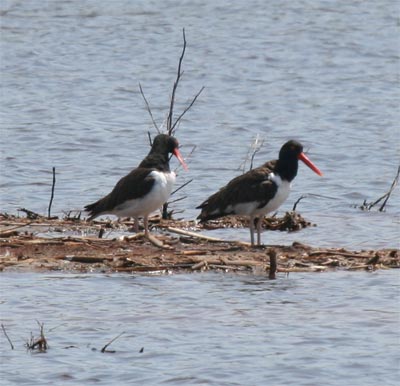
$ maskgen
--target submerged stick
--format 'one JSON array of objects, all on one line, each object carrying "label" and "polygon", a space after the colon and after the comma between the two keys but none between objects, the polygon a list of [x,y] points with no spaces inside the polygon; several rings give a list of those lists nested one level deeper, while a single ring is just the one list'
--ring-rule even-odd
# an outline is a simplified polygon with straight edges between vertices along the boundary
[{"label": "submerged stick", "polygon": [[101,350],[102,353],[109,352],[109,353],[113,353],[116,351],[109,351],[108,352],[107,347],[110,345],[124,334],[125,334],[125,332],[121,332],[120,334],[108,342]]},{"label": "submerged stick", "polygon": [[52,168],[53,177],[52,188],[51,192],[51,196],[48,208],[48,218],[52,217],[51,216],[51,208],[54,196],[55,185],[56,181],[55,172],[55,167]]},{"label": "submerged stick", "polygon": [[383,211],[385,206],[393,191],[398,182],[400,174],[400,167],[399,165],[395,179],[393,181],[391,186],[389,190],[386,194],[386,197],[383,203],[379,209],[379,211]]},{"label": "submerged stick", "polygon": [[7,339],[10,345],[12,350],[14,350],[14,346],[6,331],[6,330],[3,324],[1,324],[1,325],[3,332]]},{"label": "submerged stick", "polygon": [[365,210],[370,210],[376,205],[383,200],[385,200],[384,201],[378,210],[381,212],[385,210],[384,209],[394,189],[398,183],[400,175],[400,166],[399,166],[395,177],[388,192],[387,192],[382,196],[372,203],[367,203],[365,199],[364,202],[360,207],[360,209]]},{"label": "submerged stick", "polygon": [[26,346],[28,350],[33,350],[37,347],[41,352],[45,352],[48,348],[48,344],[44,334],[44,323],[40,323],[39,321],[36,321],[39,326],[40,330],[40,337],[35,340],[31,332],[31,337],[30,342],[27,342]]},{"label": "submerged stick", "polygon": [[294,204],[293,208],[292,209],[293,212],[296,211],[296,208],[300,201],[305,198],[312,197],[322,198],[334,200],[337,200],[337,198],[323,195],[316,194],[310,193],[308,193],[301,196],[300,197]]},{"label": "submerged stick", "polygon": [[269,254],[270,259],[269,278],[269,279],[273,280],[276,279],[277,263],[276,255],[277,255],[276,251],[275,250],[271,250]]}]

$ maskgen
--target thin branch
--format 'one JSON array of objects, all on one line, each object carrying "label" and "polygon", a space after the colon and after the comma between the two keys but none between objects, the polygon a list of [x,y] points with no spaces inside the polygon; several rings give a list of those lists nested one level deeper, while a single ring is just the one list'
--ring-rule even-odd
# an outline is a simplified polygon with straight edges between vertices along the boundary
[{"label": "thin branch", "polygon": [[14,346],[6,331],[6,330],[3,324],[1,324],[1,325],[3,332],[7,339],[10,345],[12,350],[14,350]]},{"label": "thin branch", "polygon": [[274,249],[269,252],[270,262],[269,275],[269,279],[273,280],[276,279],[277,263],[277,254],[275,250]]},{"label": "thin branch", "polygon": [[380,205],[379,211],[383,211],[385,207],[387,202],[391,195],[394,189],[398,183],[400,175],[400,166],[399,166],[395,177],[389,190],[389,191],[372,203],[367,203],[365,199],[363,203],[360,207],[363,210],[370,210],[381,201],[384,200],[384,201],[381,206]]},{"label": "thin branch", "polygon": [[55,172],[55,167],[52,168],[53,177],[52,188],[51,192],[51,196],[48,208],[48,218],[51,218],[51,208],[54,196],[55,185],[56,181]]},{"label": "thin branch", "polygon": [[40,323],[37,319],[36,321],[40,329],[40,337],[35,340],[32,333],[31,332],[31,336],[30,341],[26,343],[26,346],[28,350],[33,350],[37,347],[39,351],[44,352],[49,348],[48,344],[44,334],[44,323]]},{"label": "thin branch", "polygon": [[[256,137],[253,141],[249,147],[247,153],[243,162],[239,167],[238,170],[241,170],[243,174],[244,173],[246,172],[246,165],[250,158],[251,165],[250,163],[250,169],[248,170],[252,170],[255,155],[259,152],[262,147],[264,143],[264,139],[259,140],[259,136],[258,133]],[[250,156],[251,151],[252,151],[252,155]]]},{"label": "thin branch", "polygon": [[151,118],[152,122],[158,133],[160,133],[159,127],[157,125],[155,121],[149,104],[145,96],[141,85],[139,81],[139,86],[140,92],[145,102],[147,110]]},{"label": "thin branch", "polygon": [[165,229],[170,232],[196,238],[198,239],[205,240],[212,242],[221,242],[231,244],[247,246],[251,246],[251,244],[247,242],[237,241],[224,240],[219,238],[212,237],[203,235],[199,233],[188,231],[181,229],[173,227],[166,227]]},{"label": "thin branch", "polygon": [[[187,198],[187,196],[183,196],[183,197],[178,198],[168,202],[168,204],[170,204],[178,202],[183,200]],[[176,213],[175,211],[174,213]]]},{"label": "thin branch", "polygon": [[253,164],[255,156],[260,150],[262,147],[264,143],[264,139],[261,139],[261,141],[259,141],[258,134],[254,143],[253,142],[253,146],[254,150],[253,153],[251,157],[250,170],[254,169],[253,168]]},{"label": "thin branch", "polygon": [[327,198],[325,199],[337,200],[337,198],[328,196],[321,195],[309,193],[308,193],[301,196],[300,197],[294,204],[292,210],[293,212],[296,211],[297,206],[300,201],[305,198],[310,197]]},{"label": "thin branch", "polygon": [[190,179],[190,180],[183,184],[171,193],[171,196],[177,192],[182,189],[193,181],[193,179]]},{"label": "thin branch", "polygon": [[199,96],[201,94],[205,87],[203,86],[195,96],[192,101],[184,110],[179,116],[173,125],[170,131],[172,134],[174,130],[177,124],[180,120],[185,114],[193,105]]},{"label": "thin branch", "polygon": [[32,211],[25,208],[19,208],[16,210],[26,213],[28,219],[34,220],[37,219],[42,218],[43,216],[37,213]]},{"label": "thin branch", "polygon": [[174,83],[171,97],[170,106],[169,112],[167,120],[167,130],[169,135],[173,135],[172,134],[173,125],[172,127],[173,112],[175,99],[175,95],[178,84],[182,74],[181,69],[182,63],[184,56],[186,48],[186,41],[185,30],[183,27],[183,47],[181,55],[179,61],[177,75],[176,79]]},{"label": "thin branch", "polygon": [[389,190],[386,194],[386,197],[383,203],[379,209],[379,211],[383,211],[385,206],[393,191],[395,187],[398,183],[399,178],[400,174],[400,167],[399,165],[395,179],[393,181],[391,186]]},{"label": "thin branch", "polygon": [[116,351],[108,351],[107,348],[107,347],[115,341],[125,333],[126,332],[121,332],[120,334],[108,342],[101,350],[102,353],[107,352],[111,352],[112,353]]},{"label": "thin branch", "polygon": [[185,160],[187,162],[189,162],[189,160],[194,153],[197,148],[197,145],[193,145],[193,146],[190,152],[186,155]]}]

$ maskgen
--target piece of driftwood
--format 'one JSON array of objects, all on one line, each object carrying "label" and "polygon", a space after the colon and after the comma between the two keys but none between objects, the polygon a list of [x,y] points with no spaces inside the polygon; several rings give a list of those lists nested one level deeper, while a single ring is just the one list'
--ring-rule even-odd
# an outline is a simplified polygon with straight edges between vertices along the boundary
[{"label": "piece of driftwood", "polygon": [[270,260],[269,275],[269,279],[273,280],[276,279],[277,263],[277,253],[275,249],[271,249],[271,250],[269,253]]},{"label": "piece of driftwood", "polygon": [[313,251],[307,254],[310,256],[319,255],[339,255],[344,257],[353,258],[366,258],[370,259],[372,257],[368,255],[356,254],[342,251],[332,250],[316,250],[318,251]]},{"label": "piece of driftwood", "polygon": [[175,233],[195,238],[211,242],[222,243],[226,243],[237,244],[245,246],[251,246],[251,244],[246,242],[236,241],[229,241],[209,236],[206,236],[198,233],[185,230],[172,227],[166,227],[165,229],[172,233]]},{"label": "piece of driftwood", "polygon": [[382,196],[375,201],[369,203],[368,204],[366,200],[364,200],[363,204],[359,206],[360,209],[365,210],[371,210],[372,208],[383,200],[383,202],[379,208],[378,210],[381,212],[385,210],[385,207],[389,199],[398,183],[400,176],[400,166],[399,164],[396,175],[388,191]]},{"label": "piece of driftwood", "polygon": [[34,337],[32,333],[31,334],[30,340],[26,343],[26,348],[31,351],[36,349],[40,352],[44,352],[47,351],[48,347],[49,347],[47,341],[47,340],[44,334],[44,324],[37,321],[40,330],[40,334],[38,338],[34,338]]},{"label": "piece of driftwood", "polygon": [[117,351],[113,350],[107,350],[108,346],[109,346],[124,334],[125,334],[125,332],[121,332],[120,334],[112,339],[105,345],[104,346],[101,350],[102,353],[114,353]]},{"label": "piece of driftwood", "polygon": [[[289,272],[313,272],[327,270],[400,268],[400,250],[395,248],[357,251],[328,248],[315,248],[295,241],[292,245],[265,245],[254,249],[247,243],[223,240],[203,235],[199,232],[193,232],[192,229],[198,229],[193,222],[172,220],[159,220],[156,227],[162,230],[160,234],[153,233],[167,248],[161,248],[151,243],[148,239],[135,234],[130,237],[121,237],[109,232],[102,238],[97,237],[99,226],[108,227],[104,224],[89,224],[83,221],[78,222],[52,219],[38,219],[33,223],[25,227],[31,220],[18,218],[18,233],[5,237],[0,237],[0,270],[57,270],[87,272],[138,272],[158,274],[183,270],[215,270],[248,272],[259,275],[263,273],[273,279],[274,263],[273,258],[276,253],[276,277],[285,270]],[[12,220],[9,216],[0,216],[0,229],[6,229],[3,224]],[[42,223],[49,224],[48,228],[40,228],[41,237],[36,236],[36,225]],[[126,224],[120,223],[113,225],[126,232]],[[57,227],[61,229],[58,237],[54,237],[54,231]],[[45,237],[47,229],[51,237]],[[179,238],[174,235],[179,234]]]}]

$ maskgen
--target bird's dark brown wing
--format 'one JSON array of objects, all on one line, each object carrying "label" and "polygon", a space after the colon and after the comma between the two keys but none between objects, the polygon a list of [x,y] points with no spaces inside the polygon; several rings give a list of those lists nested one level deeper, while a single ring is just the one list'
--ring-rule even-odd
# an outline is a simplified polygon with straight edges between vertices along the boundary
[{"label": "bird's dark brown wing", "polygon": [[127,175],[119,180],[111,192],[106,196],[92,204],[85,206],[85,210],[89,211],[90,219],[92,219],[103,213],[109,212],[127,200],[135,199],[143,196],[151,190],[155,181],[151,173],[154,169],[140,168],[136,168]]},{"label": "bird's dark brown wing", "polygon": [[270,162],[261,166],[231,180],[228,184],[212,195],[197,208],[203,210],[198,218],[204,221],[226,215],[235,214],[227,210],[228,207],[240,203],[245,203],[255,201],[260,201],[260,208],[276,194],[276,185],[269,179],[269,175],[273,169],[274,163]]}]

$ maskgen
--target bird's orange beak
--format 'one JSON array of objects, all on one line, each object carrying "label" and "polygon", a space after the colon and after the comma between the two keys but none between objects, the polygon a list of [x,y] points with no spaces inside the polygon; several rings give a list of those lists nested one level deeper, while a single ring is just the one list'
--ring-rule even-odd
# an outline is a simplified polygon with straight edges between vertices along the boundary
[{"label": "bird's orange beak", "polygon": [[317,174],[320,176],[323,176],[323,174],[309,158],[302,152],[298,157],[298,159],[300,159],[302,161],[311,169]]},{"label": "bird's orange beak", "polygon": [[173,151],[174,156],[177,158],[182,165],[186,172],[187,170],[188,172],[188,168],[179,150],[177,149],[179,148],[175,148]]}]

